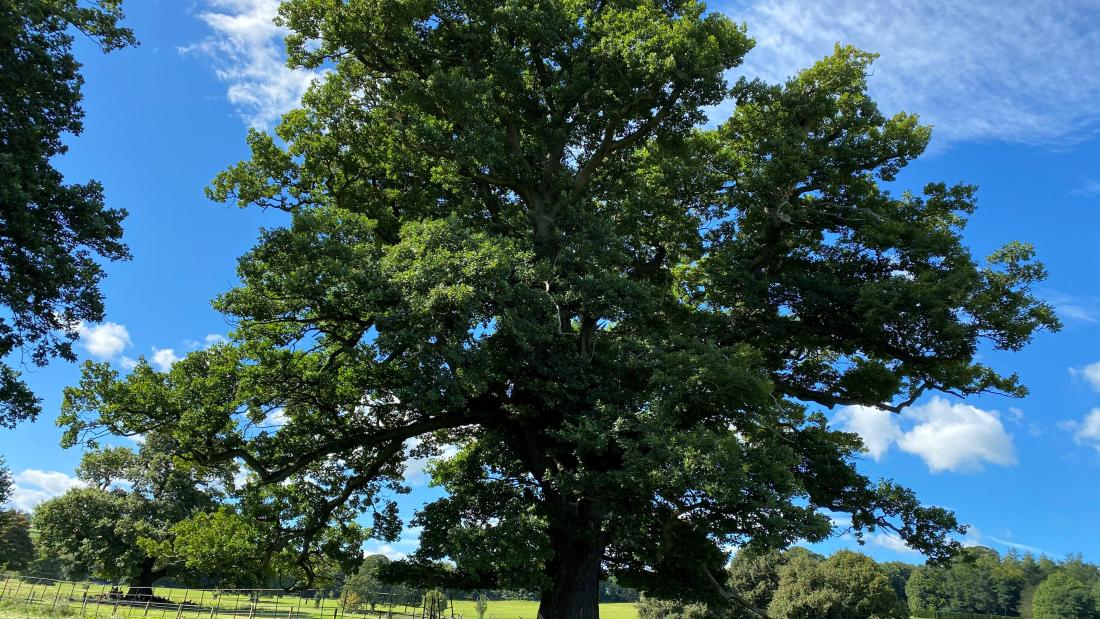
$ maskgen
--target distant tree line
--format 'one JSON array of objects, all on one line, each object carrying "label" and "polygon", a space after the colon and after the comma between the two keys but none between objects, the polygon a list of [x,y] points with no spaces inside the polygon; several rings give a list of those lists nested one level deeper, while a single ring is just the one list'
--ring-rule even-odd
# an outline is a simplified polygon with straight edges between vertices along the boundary
[{"label": "distant tree line", "polygon": [[639,619],[736,619],[760,617],[757,608],[773,619],[904,619],[919,611],[933,611],[1016,616],[1038,619],[1100,619],[1100,567],[1073,555],[1062,561],[1013,552],[1002,555],[986,547],[971,547],[944,564],[919,566],[901,562],[878,563],[864,554],[842,549],[828,558],[802,548],[761,553],[744,550],[736,554],[727,570],[730,586],[743,601],[742,610],[719,610],[697,603],[684,603],[673,600],[642,599]]}]

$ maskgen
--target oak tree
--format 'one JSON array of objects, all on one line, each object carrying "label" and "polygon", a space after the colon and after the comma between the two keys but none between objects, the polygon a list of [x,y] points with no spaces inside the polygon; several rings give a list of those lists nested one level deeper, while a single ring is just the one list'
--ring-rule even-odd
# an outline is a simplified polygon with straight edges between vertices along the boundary
[{"label": "oak tree", "polygon": [[[1058,320],[1029,290],[1045,274],[1029,246],[1013,242],[981,261],[965,247],[960,231],[976,205],[973,186],[931,183],[921,192],[895,193],[887,184],[928,145],[930,130],[910,114],[883,115],[866,91],[872,56],[847,46],[780,84],[726,79],[754,44],[743,27],[694,0],[285,0],[280,10],[293,66],[329,69],[272,134],[250,133],[251,158],[224,171],[209,189],[213,198],[284,212],[290,223],[269,229],[239,264],[240,284],[215,303],[237,325],[231,342],[191,354],[164,373],[144,371],[125,376],[93,363],[65,400],[66,443],[156,429],[173,437],[181,456],[206,464],[239,461],[255,473],[241,500],[275,487],[287,500],[277,512],[282,533],[301,541],[303,564],[321,531],[366,511],[373,536],[392,540],[402,529],[391,495],[402,491],[405,462],[457,447],[432,470],[447,495],[417,513],[422,543],[404,567],[425,574],[445,558],[456,566],[436,576],[468,588],[522,588],[541,591],[540,619],[596,618],[599,582],[604,575],[653,595],[749,607],[723,580],[728,544],[775,548],[832,534],[829,511],[850,513],[854,535],[885,528],[935,559],[952,554],[957,520],[894,482],[872,480],[858,472],[859,438],[830,428],[825,409],[856,404],[897,411],[929,392],[1024,394],[1017,380],[979,362],[981,347],[1015,350]],[[732,109],[729,120],[707,129],[712,105]]]},{"label": "oak tree", "polygon": [[156,552],[159,545],[172,539],[174,524],[215,509],[231,476],[230,468],[206,469],[177,460],[173,454],[174,444],[169,435],[149,433],[138,450],[122,447],[104,447],[86,452],[77,471],[77,476],[84,484],[41,504],[35,510],[33,523],[44,551],[57,556],[70,555],[77,567],[95,576],[115,582],[124,581],[129,585],[127,596],[150,596],[155,582],[161,578],[185,574],[184,565],[174,557]]}]

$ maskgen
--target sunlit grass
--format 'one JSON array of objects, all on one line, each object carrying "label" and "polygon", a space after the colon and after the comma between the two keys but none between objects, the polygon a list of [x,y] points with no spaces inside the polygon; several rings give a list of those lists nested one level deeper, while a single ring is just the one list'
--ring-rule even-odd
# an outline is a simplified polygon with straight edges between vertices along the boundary
[{"label": "sunlit grass", "polygon": [[[377,605],[375,611],[343,612],[339,598],[318,600],[292,595],[264,595],[253,601],[246,592],[200,590],[158,587],[154,591],[157,597],[167,599],[169,603],[128,603],[96,598],[112,590],[109,585],[61,582],[29,583],[12,578],[0,583],[0,619],[40,619],[56,617],[98,617],[104,619],[215,619],[228,617],[259,619],[350,619],[359,617],[377,619],[404,619],[420,617],[420,609],[412,606],[394,605]],[[536,619],[538,602],[519,600],[499,600],[488,603],[487,619]],[[609,603],[600,605],[600,619],[637,619],[637,609],[633,603]],[[457,600],[444,613],[445,617],[477,618],[475,601]]]}]

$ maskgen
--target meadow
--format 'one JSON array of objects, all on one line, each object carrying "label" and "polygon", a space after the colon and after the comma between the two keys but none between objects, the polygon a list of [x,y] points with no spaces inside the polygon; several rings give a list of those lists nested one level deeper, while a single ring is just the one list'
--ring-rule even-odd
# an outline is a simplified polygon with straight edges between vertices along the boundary
[{"label": "meadow", "polygon": [[[408,604],[378,604],[373,609],[345,610],[340,599],[319,599],[269,590],[261,591],[226,591],[157,587],[154,599],[138,602],[109,599],[110,585],[40,580],[30,582],[9,577],[0,583],[0,619],[77,616],[84,617],[162,619],[216,619],[220,617],[246,617],[250,619],[349,619],[357,617],[385,619],[409,619],[423,617],[422,609]],[[535,619],[539,602],[523,600],[498,600],[489,602],[485,619]],[[607,603],[600,606],[601,619],[638,619],[637,609],[633,603]],[[476,602],[470,600],[456,600],[442,615],[448,618],[476,619]]]}]

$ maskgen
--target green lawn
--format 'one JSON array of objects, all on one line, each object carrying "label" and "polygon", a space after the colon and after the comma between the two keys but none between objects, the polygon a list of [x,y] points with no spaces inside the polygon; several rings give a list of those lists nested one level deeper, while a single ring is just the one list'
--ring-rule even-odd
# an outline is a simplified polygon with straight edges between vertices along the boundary
[{"label": "green lawn", "polygon": [[[322,600],[320,604],[293,596],[261,597],[253,610],[247,597],[224,593],[215,597],[211,592],[157,587],[155,595],[172,600],[172,604],[164,606],[153,605],[147,609],[140,605],[115,604],[106,600],[97,605],[94,596],[84,600],[85,591],[70,584],[30,586],[9,581],[6,590],[0,592],[4,598],[0,603],[0,619],[36,619],[61,616],[110,618],[171,619],[178,619],[239,618],[252,616],[256,619],[334,619],[379,618],[377,613],[341,613],[339,600]],[[536,601],[489,601],[486,619],[535,619],[538,606]],[[601,619],[637,619],[636,606],[631,603],[601,604]],[[476,603],[472,601],[455,601],[453,612],[464,619],[476,619]],[[395,606],[392,619],[411,619],[419,616],[418,609]],[[92,585],[86,592],[89,597],[110,590],[107,586]],[[383,619],[389,619],[389,607],[378,607],[387,612]],[[446,617],[451,617],[451,609],[447,609]]]}]

